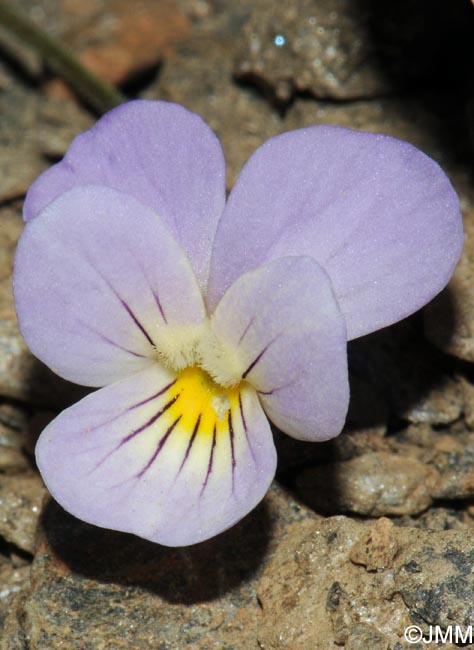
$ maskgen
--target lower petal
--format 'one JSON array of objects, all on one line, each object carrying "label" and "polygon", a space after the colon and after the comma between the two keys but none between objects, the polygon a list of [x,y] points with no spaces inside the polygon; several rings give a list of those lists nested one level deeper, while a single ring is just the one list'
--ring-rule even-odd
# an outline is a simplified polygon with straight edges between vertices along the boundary
[{"label": "lower petal", "polygon": [[144,538],[170,546],[181,546],[200,542],[230,527],[248,513],[264,496],[274,475],[276,464],[276,455],[269,425],[255,391],[248,385],[226,390],[217,387],[201,369],[188,368],[178,374],[156,366],[95,392],[65,411],[46,428],[39,440],[36,453],[39,467],[48,488],[59,503],[68,511],[79,518],[95,525],[132,533]]}]

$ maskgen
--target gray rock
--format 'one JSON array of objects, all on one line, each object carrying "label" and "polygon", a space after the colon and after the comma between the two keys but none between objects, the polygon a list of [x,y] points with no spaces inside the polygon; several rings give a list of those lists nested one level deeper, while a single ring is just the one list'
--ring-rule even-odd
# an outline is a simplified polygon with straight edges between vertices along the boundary
[{"label": "gray rock", "polygon": [[438,477],[436,470],[409,455],[401,455],[384,452],[370,452],[346,461],[327,464],[302,470],[296,480],[298,494],[318,512],[328,513],[349,512],[371,516],[414,514],[424,511],[432,502],[432,493]]},{"label": "gray rock", "polygon": [[91,121],[74,103],[43,98],[36,93],[15,85],[0,93],[0,112],[2,116],[0,123],[0,203],[23,197],[32,181],[49,165],[46,155],[62,156],[73,137],[90,125]]},{"label": "gray rock", "polygon": [[388,650],[389,646],[389,642],[386,636],[378,631],[373,625],[366,623],[359,623],[352,626],[349,630],[347,641],[344,646],[345,650]]},{"label": "gray rock", "polygon": [[30,467],[30,463],[27,455],[31,450],[30,441],[30,437],[27,432],[28,430],[28,416],[24,409],[8,403],[0,404],[0,474],[5,473],[12,474],[22,472]]},{"label": "gray rock", "polygon": [[324,98],[353,99],[385,93],[391,88],[390,84],[374,63],[375,59],[370,37],[368,4],[364,9],[349,0],[326,0],[319,2],[308,0],[275,4],[268,0],[258,0],[243,31],[242,45],[237,57],[236,74],[241,77],[256,80],[259,85],[269,87],[280,101],[287,102],[295,92],[309,91],[316,97]]},{"label": "gray rock", "polygon": [[382,517],[374,522],[374,523],[363,537],[358,540],[351,550],[350,554],[350,558],[353,563],[362,565],[366,567],[368,571],[380,570],[384,570],[391,567],[399,549],[396,533],[394,530],[394,525],[389,519]]},{"label": "gray rock", "polygon": [[446,376],[442,378],[440,382],[429,388],[425,394],[414,404],[401,413],[407,420],[414,423],[445,424],[452,423],[460,417],[463,409],[464,403],[463,394],[459,383]]},{"label": "gray rock", "polygon": [[470,499],[474,494],[474,435],[464,427],[463,422],[458,425],[454,425],[451,432],[438,432],[426,426],[410,426],[392,439],[392,451],[396,453],[404,453],[416,458],[428,468],[435,471],[436,480],[430,483],[428,488],[433,499],[449,500]]},{"label": "gray rock", "polygon": [[395,583],[412,615],[429,624],[442,626],[453,625],[466,626],[470,624],[474,615],[474,576],[472,569],[474,558],[474,549],[471,532],[467,530],[453,530],[434,533],[430,531],[418,533],[409,529],[400,529],[405,531],[405,540],[397,561],[398,567],[395,574]]},{"label": "gray rock", "polygon": [[[451,68],[462,68],[464,38],[469,40],[470,18],[468,7],[444,4],[438,9],[428,10],[425,0],[405,0],[387,5],[366,0],[353,1],[349,0],[297,0],[291,3],[273,3],[269,0],[259,0],[253,4],[249,19],[244,28],[242,43],[236,63],[236,74],[255,84],[281,102],[287,102],[295,92],[308,92],[318,98],[347,99],[377,96],[412,86],[422,77],[435,80],[442,85],[444,75],[452,74]],[[453,33],[459,34],[459,47],[448,36]]]},{"label": "gray rock", "polygon": [[42,510],[43,502],[46,492],[43,484],[38,474],[32,472],[10,476],[0,475],[0,534],[6,541],[29,553],[34,553],[37,524]]},{"label": "gray rock", "polygon": [[30,566],[26,564],[20,567],[16,567],[6,559],[2,558],[0,561],[0,631],[4,627],[6,618],[8,617],[9,611],[13,608],[12,605],[16,595],[23,591],[27,585],[29,580]]},{"label": "gray rock", "polygon": [[421,528],[426,530],[441,531],[456,529],[471,528],[474,526],[474,522],[469,513],[469,507],[465,510],[459,509],[451,509],[443,507],[430,507],[427,511],[416,517],[404,516],[394,522],[398,525]]},{"label": "gray rock", "polygon": [[23,614],[24,596],[22,592],[14,595],[8,600],[6,613],[1,630],[0,643],[0,650],[29,650],[28,643],[22,624]]},{"label": "gray rock", "polygon": [[470,362],[474,362],[474,209],[464,209],[465,242],[462,257],[447,288],[429,304],[425,311],[425,330],[429,339],[442,350],[459,358]]},{"label": "gray rock", "polygon": [[186,548],[166,548],[132,536],[90,526],[71,517],[51,501],[44,511],[38,549],[31,569],[31,586],[27,591],[22,614],[10,622],[14,633],[19,634],[15,621],[21,619],[20,631],[28,640],[28,650],[96,650],[102,648],[145,650],[188,648],[195,650],[208,650],[212,647],[223,650],[258,650],[257,632],[262,614],[255,595],[258,577],[269,562],[277,540],[282,540],[290,523],[317,518],[309,510],[293,501],[285,492],[276,487],[270,491],[263,504],[237,526],[208,542]]},{"label": "gray rock", "polygon": [[[259,582],[258,592],[263,614],[259,632],[259,640],[264,650],[328,650],[343,645],[347,648],[406,648],[402,631],[415,621],[428,633],[428,625],[450,625],[467,626],[473,618],[474,576],[472,569],[474,546],[471,531],[422,531],[411,528],[393,528],[386,540],[388,545],[397,544],[398,551],[392,558],[393,566],[373,572],[352,563],[350,557],[356,546],[366,541],[377,524],[356,522],[346,517],[334,517],[323,520],[297,522],[291,526],[286,537],[282,540]],[[451,643],[442,648],[454,648]]]},{"label": "gray rock", "polygon": [[388,640],[398,641],[397,630],[409,624],[409,614],[401,598],[396,592],[391,571],[383,572],[368,572],[361,566],[353,564],[349,558],[351,549],[358,539],[368,531],[368,525],[343,517],[333,517],[328,519],[297,523],[289,528],[287,537],[282,541],[259,582],[258,593],[263,612],[262,622],[259,628],[259,640],[264,650],[327,650],[346,644],[354,648],[360,648],[361,638],[371,639],[369,647],[374,647],[375,639],[379,641],[379,648],[385,648]]}]

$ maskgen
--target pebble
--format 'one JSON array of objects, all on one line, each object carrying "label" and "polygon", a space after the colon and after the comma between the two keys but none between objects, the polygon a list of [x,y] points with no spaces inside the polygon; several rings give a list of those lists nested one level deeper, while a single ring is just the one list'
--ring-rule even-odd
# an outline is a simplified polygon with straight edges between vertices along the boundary
[{"label": "pebble", "polygon": [[7,542],[28,553],[34,554],[35,546],[36,530],[42,510],[43,501],[46,491],[38,474],[34,472],[27,472],[16,475],[0,475],[0,534]]},{"label": "pebble", "polygon": [[431,505],[433,488],[439,476],[435,469],[408,455],[391,454],[386,452],[369,452],[349,460],[303,469],[296,480],[297,492],[302,499],[318,512],[328,513],[347,512],[369,516],[412,514],[420,513]]}]

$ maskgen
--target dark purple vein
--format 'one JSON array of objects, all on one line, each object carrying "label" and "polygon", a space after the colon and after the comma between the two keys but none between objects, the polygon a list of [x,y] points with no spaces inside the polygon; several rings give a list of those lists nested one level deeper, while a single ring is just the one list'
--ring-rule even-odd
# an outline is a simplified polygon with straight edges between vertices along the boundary
[{"label": "dark purple vein", "polygon": [[238,344],[239,345],[240,345],[251,327],[255,320],[255,315],[249,322],[243,332],[239,339]]},{"label": "dark purple vein", "polygon": [[96,273],[99,275],[122,305],[134,323],[142,333],[148,342],[154,347],[156,347],[152,339],[144,327],[138,319],[130,307],[124,299],[120,295],[110,282],[91,261],[86,253],[83,253],[85,257]]},{"label": "dark purple vein", "polygon": [[260,395],[266,396],[270,396],[277,392],[285,389],[289,387],[293,384],[294,384],[296,380],[294,378],[293,380],[287,383],[280,386],[275,387],[266,391],[257,389],[257,393]]},{"label": "dark purple vein", "polygon": [[135,324],[142,333],[148,342],[154,347],[156,347],[152,339],[144,327],[138,319],[130,307],[115,291],[115,290],[111,287],[117,297],[122,305],[125,309]]},{"label": "dark purple vein", "polygon": [[152,287],[147,273],[142,263],[140,258],[132,251],[128,248],[129,255],[133,258],[135,262],[138,266],[148,286],[148,288],[152,294],[161,316],[165,324],[167,324],[167,319],[164,312],[158,293]]},{"label": "dark purple vein", "polygon": [[210,456],[208,464],[206,476],[201,489],[200,495],[201,497],[207,485],[209,477],[212,471],[214,451],[216,444],[216,425],[215,423],[213,433],[213,438],[211,447]]},{"label": "dark purple vein", "polygon": [[[124,438],[95,465],[91,472],[91,473],[97,470],[101,466],[117,451],[125,444],[152,425],[176,402],[180,395],[180,393],[166,403],[163,408],[159,411],[143,425],[133,431]],[[127,412],[136,408],[147,401],[151,401],[155,397],[164,392],[169,386],[168,386],[156,395],[151,397],[150,399],[131,407],[124,412],[105,423],[106,426],[123,415]],[[99,425],[94,428],[99,428],[104,425]]]},{"label": "dark purple vein", "polygon": [[231,410],[229,408],[228,417],[228,422],[229,434],[231,449],[231,460],[232,482],[232,492],[234,492],[235,472],[236,463],[235,456],[234,438],[235,436],[233,426]]},{"label": "dark purple vein", "polygon": [[188,458],[193,444],[195,440],[196,436],[198,432],[201,420],[202,414],[199,414],[198,418],[195,425],[187,447],[185,454],[178,471],[178,475],[180,473]]},{"label": "dark purple vein", "polygon": [[161,396],[166,392],[175,384],[177,380],[176,379],[174,380],[159,391],[148,398],[138,403],[133,405],[127,409],[127,411],[131,411]]},{"label": "dark purple vein", "polygon": [[161,396],[170,388],[177,382],[175,380],[169,384],[159,391],[150,397],[140,402],[129,407],[124,411],[114,416],[108,420],[92,427],[88,427],[84,433],[90,434],[100,428],[108,425],[112,423],[125,415],[129,412]]},{"label": "dark purple vein", "polygon": [[102,340],[108,344],[136,357],[143,358],[147,358],[141,354],[127,348],[117,343],[91,326],[90,324],[80,319],[79,321],[83,327],[87,329]]},{"label": "dark purple vein", "polygon": [[114,450],[114,451],[118,449],[151,426],[176,402],[180,395],[178,394],[165,404],[162,409],[153,416],[144,424],[130,433],[130,434],[125,437]]},{"label": "dark purple vein", "polygon": [[105,342],[133,356],[141,358],[146,358],[145,356],[139,353],[133,351],[117,343],[105,336],[97,332],[95,333]]},{"label": "dark purple vein", "polygon": [[137,474],[135,478],[141,478],[148,470],[153,464],[161,451],[164,447],[171,434],[180,420],[183,415],[179,415],[173,423],[169,427],[159,442],[156,448],[154,453],[148,462],[142,470]]},{"label": "dark purple vein", "polygon": [[165,324],[168,324],[168,322],[162,306],[161,302],[157,293],[153,290],[152,291],[153,295],[161,316]]},{"label": "dark purple vein", "polygon": [[277,339],[274,339],[268,343],[255,358],[242,375],[242,379],[245,379],[252,370],[262,358],[267,351],[270,347],[275,341]]},{"label": "dark purple vein", "polygon": [[250,450],[253,459],[255,463],[256,461],[254,453],[252,446],[250,442],[248,429],[245,416],[244,414],[242,401],[241,397],[241,393],[239,391],[239,407],[241,419],[245,434],[248,446]]}]

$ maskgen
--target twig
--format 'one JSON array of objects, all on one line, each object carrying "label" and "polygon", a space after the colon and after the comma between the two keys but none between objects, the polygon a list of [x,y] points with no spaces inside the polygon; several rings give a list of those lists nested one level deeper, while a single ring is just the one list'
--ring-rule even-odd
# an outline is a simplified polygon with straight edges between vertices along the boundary
[{"label": "twig", "polygon": [[126,101],[125,97],[112,86],[89,71],[55,39],[35,25],[29,18],[19,13],[7,2],[0,0],[0,25],[19,38],[23,44],[31,48],[50,66],[53,71],[64,79],[73,89],[83,101],[100,114]]}]

